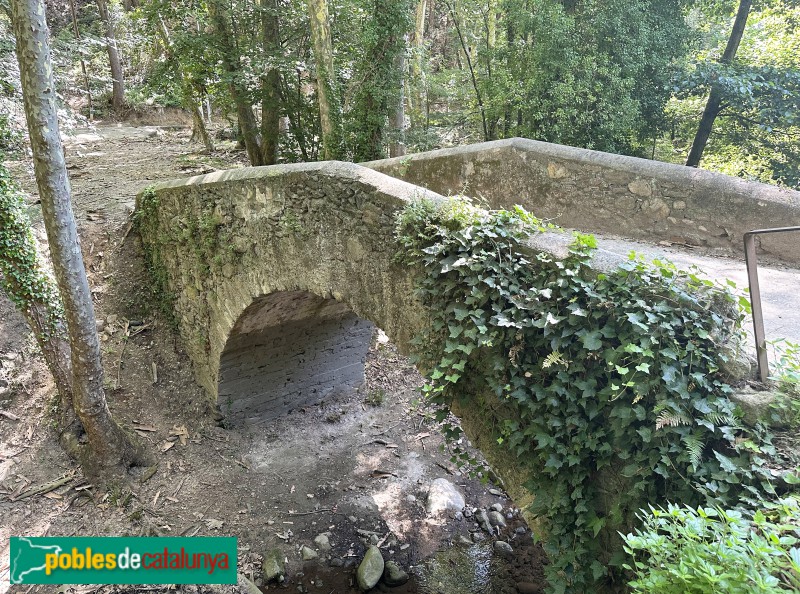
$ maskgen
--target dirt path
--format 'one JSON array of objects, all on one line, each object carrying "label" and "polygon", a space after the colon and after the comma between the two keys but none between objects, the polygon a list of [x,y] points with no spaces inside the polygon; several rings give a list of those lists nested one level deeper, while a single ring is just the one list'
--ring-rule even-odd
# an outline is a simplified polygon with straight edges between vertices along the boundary
[{"label": "dirt path", "polygon": [[[188,143],[188,132],[149,128],[107,128],[78,135],[65,143],[75,206],[101,330],[109,404],[115,417],[138,432],[158,462],[152,469],[138,469],[128,492],[108,493],[86,483],[53,438],[47,409],[55,391],[21,318],[0,295],[0,408],[9,415],[0,415],[0,592],[50,592],[54,588],[10,586],[8,540],[10,535],[226,535],[239,537],[239,572],[262,588],[325,593],[358,591],[352,584],[356,567],[369,543],[378,543],[385,559],[395,561],[411,578],[405,585],[381,591],[454,593],[538,591],[542,585],[542,555],[513,503],[496,487],[459,474],[450,462],[431,410],[418,402],[421,377],[378,333],[368,359],[366,390],[294,412],[257,431],[217,427],[205,397],[193,380],[189,363],[170,328],[150,305],[153,290],[143,266],[138,238],[129,229],[135,193],[157,180],[192,175],[241,164],[239,152],[195,153]],[[464,495],[465,509],[438,515],[426,512],[427,491],[434,479],[446,479]],[[476,511],[498,505],[509,526],[490,536],[473,522]],[[264,557],[273,553],[286,562],[284,582],[268,584],[260,569]],[[242,579],[239,586],[178,586],[179,592],[249,592]],[[72,592],[159,592],[158,588],[79,586]],[[65,483],[48,493],[25,497],[27,490],[63,477]],[[30,172],[19,162],[13,168],[36,202]],[[494,553],[493,542],[503,538],[515,549],[510,557]]]}]

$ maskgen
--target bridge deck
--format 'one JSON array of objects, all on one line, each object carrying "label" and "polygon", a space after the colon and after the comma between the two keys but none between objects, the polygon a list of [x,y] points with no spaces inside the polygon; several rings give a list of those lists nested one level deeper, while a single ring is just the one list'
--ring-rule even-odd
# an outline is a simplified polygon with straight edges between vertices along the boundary
[{"label": "bridge deck", "polygon": [[[800,344],[800,270],[780,264],[759,264],[758,270],[767,341],[783,338]],[[674,245],[667,247],[650,243],[625,240],[600,235],[604,249],[626,256],[632,249],[651,258],[666,258],[682,268],[695,265],[705,272],[706,277],[717,280],[731,279],[740,287],[746,291],[748,286],[744,257],[720,256],[704,253],[700,250]],[[752,321],[748,319],[746,329],[752,336]],[[750,345],[754,352],[754,345]]]}]

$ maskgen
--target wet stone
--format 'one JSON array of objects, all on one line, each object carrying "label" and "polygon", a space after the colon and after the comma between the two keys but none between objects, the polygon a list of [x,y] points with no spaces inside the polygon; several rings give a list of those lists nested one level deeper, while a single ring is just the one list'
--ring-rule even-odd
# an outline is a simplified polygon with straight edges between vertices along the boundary
[{"label": "wet stone", "polygon": [[409,576],[395,561],[389,561],[385,563],[385,567],[383,575],[383,581],[387,586],[394,587],[405,584],[409,580]]},{"label": "wet stone", "polygon": [[482,532],[475,532],[471,534],[472,542],[477,543],[485,541],[486,537]]},{"label": "wet stone", "polygon": [[314,538],[314,543],[317,548],[321,551],[326,552],[331,550],[331,545],[328,536],[325,534],[321,534]]},{"label": "wet stone", "polygon": [[262,565],[262,571],[264,584],[274,581],[282,582],[285,575],[285,570],[284,555],[280,549],[273,549],[265,556]]},{"label": "wet stone", "polygon": [[513,553],[513,548],[507,542],[501,541],[495,541],[493,547],[495,552],[499,555],[505,557],[510,557]]},{"label": "wet stone", "polygon": [[503,528],[507,526],[506,520],[500,512],[493,510],[488,513],[488,521],[491,526]]},{"label": "wet stone", "polygon": [[430,487],[426,507],[428,514],[433,515],[444,512],[451,511],[455,512],[460,511],[464,508],[465,504],[464,498],[460,491],[449,480],[442,478],[438,478],[433,481]]},{"label": "wet stone", "polygon": [[384,571],[384,561],[381,552],[375,545],[369,547],[362,561],[357,570],[356,575],[358,586],[363,591],[369,590],[376,585],[382,576]]}]

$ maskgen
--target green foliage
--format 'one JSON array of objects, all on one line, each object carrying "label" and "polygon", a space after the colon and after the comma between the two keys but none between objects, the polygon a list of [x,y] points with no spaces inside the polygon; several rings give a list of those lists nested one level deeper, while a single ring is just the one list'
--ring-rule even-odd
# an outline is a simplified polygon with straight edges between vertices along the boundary
[{"label": "green foliage", "polygon": [[37,325],[45,335],[39,338],[46,340],[56,333],[60,331],[63,312],[55,283],[43,267],[37,251],[36,244],[25,209],[22,196],[14,184],[7,169],[0,162],[0,274],[0,286],[19,310],[29,318],[36,318],[40,321]]},{"label": "green foliage", "polygon": [[448,404],[457,399],[474,407],[491,400],[496,406],[484,406],[499,426],[500,442],[536,478],[526,485],[535,498],[531,511],[547,520],[549,529],[543,545],[552,562],[546,569],[552,592],[583,592],[609,573],[608,565],[618,563],[621,544],[615,533],[633,524],[635,512],[647,505],[676,501],[731,506],[742,500],[758,501],[773,490],[767,461],[776,453],[767,434],[749,435],[738,423],[734,406],[727,396],[731,388],[719,378],[720,344],[738,333],[741,320],[732,291],[662,262],[646,263],[636,257],[611,272],[598,273],[589,266],[594,238],[577,235],[566,260],[525,248],[525,241],[543,228],[540,222],[522,209],[486,212],[458,200],[414,202],[398,217],[399,259],[424,271],[418,279],[418,296],[431,315],[430,327],[416,339],[417,360],[429,379],[424,392],[437,403]]},{"label": "green foliage", "polygon": [[[155,281],[151,289],[153,298],[152,302],[156,303],[159,310],[175,329],[178,325],[174,313],[174,304],[175,296],[169,291],[167,273],[161,252],[168,240],[156,234],[148,234],[152,237],[156,237],[155,241],[147,246],[145,250],[145,259],[151,278]],[[141,193],[138,198],[137,208],[134,214],[134,225],[141,234],[144,228],[158,229],[158,210],[159,200],[152,186],[148,186]]]},{"label": "green foliage", "polygon": [[729,35],[736,3],[713,3],[698,3],[693,20],[699,36],[699,42],[689,63],[677,73],[674,83],[674,98],[667,111],[667,117],[672,118],[672,138],[675,160],[682,162],[694,135],[711,85],[715,85],[722,93],[723,101],[701,163],[704,168],[767,183],[800,187],[800,151],[797,139],[800,134],[800,38],[797,27],[800,10],[796,3],[778,2],[754,3],[735,62],[728,66],[717,63]]},{"label": "green foliage", "polygon": [[800,429],[800,345],[786,340],[778,340],[770,343],[773,353],[771,366],[772,370],[771,378],[777,385],[778,390],[785,394],[785,398],[775,403],[777,416],[794,429]]},{"label": "green foliage", "polygon": [[387,118],[390,111],[399,101],[403,73],[397,60],[405,51],[404,35],[411,29],[411,2],[407,0],[375,0],[369,12],[369,18],[362,32],[362,41],[364,52],[357,66],[353,87],[355,95],[354,104],[348,118],[349,143],[353,148],[353,161],[360,162],[386,157],[385,149]]},{"label": "green foliage", "polygon": [[21,149],[23,138],[21,133],[13,128],[8,116],[4,114],[0,114],[0,158],[2,158],[3,154],[9,152],[13,152]]},{"label": "green foliage", "polygon": [[787,498],[747,517],[740,511],[713,507],[696,509],[671,505],[664,509],[653,509],[640,516],[642,527],[624,536],[626,552],[632,557],[631,565],[625,565],[635,575],[630,585],[634,593],[651,594],[749,594],[755,592],[766,594],[800,591],[800,499]]}]

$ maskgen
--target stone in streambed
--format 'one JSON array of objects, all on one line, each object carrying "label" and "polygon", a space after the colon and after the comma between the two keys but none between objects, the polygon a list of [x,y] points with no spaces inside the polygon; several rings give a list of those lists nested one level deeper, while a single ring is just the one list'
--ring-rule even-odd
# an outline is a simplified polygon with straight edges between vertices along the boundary
[{"label": "stone in streambed", "polygon": [[374,587],[378,582],[382,576],[384,571],[384,561],[381,553],[377,546],[372,545],[368,548],[364,557],[357,570],[356,575],[358,586],[362,591],[366,591]]},{"label": "stone in streambed", "polygon": [[383,580],[386,585],[390,587],[396,587],[404,584],[409,580],[409,576],[395,561],[387,561],[385,565],[383,576]]}]

